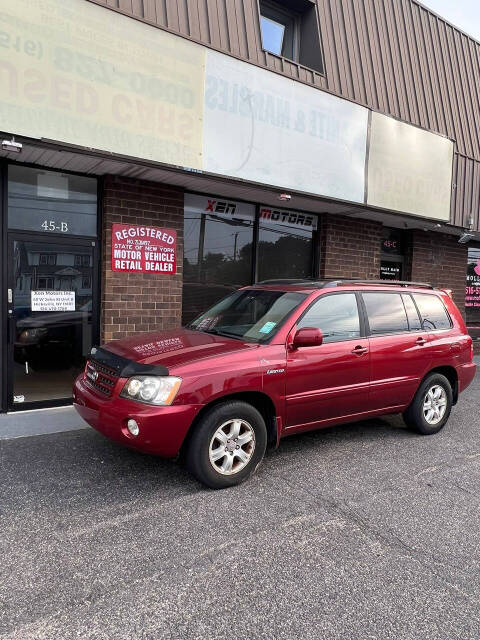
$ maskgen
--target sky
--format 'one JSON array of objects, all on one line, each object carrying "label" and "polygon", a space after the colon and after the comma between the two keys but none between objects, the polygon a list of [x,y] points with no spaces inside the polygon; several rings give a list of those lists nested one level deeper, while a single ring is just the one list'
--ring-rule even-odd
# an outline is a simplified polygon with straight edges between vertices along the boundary
[{"label": "sky", "polygon": [[425,5],[429,7],[452,23],[478,40],[480,40],[480,0],[419,0]]}]

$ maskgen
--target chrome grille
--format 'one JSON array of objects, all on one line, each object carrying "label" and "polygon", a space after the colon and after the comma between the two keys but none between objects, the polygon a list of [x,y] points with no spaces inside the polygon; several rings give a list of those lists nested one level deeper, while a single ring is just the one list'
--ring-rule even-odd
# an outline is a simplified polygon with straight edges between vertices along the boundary
[{"label": "chrome grille", "polygon": [[102,394],[108,397],[112,395],[113,390],[118,378],[117,372],[113,369],[97,362],[94,360],[88,360],[85,371],[85,382],[91,387]]}]

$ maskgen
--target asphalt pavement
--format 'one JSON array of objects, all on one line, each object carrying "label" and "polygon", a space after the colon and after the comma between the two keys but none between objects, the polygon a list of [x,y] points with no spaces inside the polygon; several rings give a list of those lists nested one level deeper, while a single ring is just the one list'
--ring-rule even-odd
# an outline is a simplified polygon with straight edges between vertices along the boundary
[{"label": "asphalt pavement", "polygon": [[270,452],[255,476],[243,486],[218,492],[204,489],[176,464],[120,448],[90,429],[0,441],[0,639],[5,640],[150,640],[171,639],[246,640],[415,639],[480,639],[480,463],[479,376],[462,397],[445,429],[434,437],[421,437],[407,431],[399,417],[370,421],[284,439],[278,450]]}]

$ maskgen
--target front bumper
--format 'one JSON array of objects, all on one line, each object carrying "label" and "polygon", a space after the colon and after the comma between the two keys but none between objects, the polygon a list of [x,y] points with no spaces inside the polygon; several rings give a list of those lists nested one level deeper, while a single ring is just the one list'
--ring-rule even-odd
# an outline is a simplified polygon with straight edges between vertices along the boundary
[{"label": "front bumper", "polygon": [[[92,427],[110,439],[126,446],[148,453],[165,457],[174,457],[178,454],[190,426],[202,405],[191,405],[153,406],[140,403],[119,397],[114,390],[112,397],[108,398],[102,398],[85,384],[82,373],[74,383],[73,392],[73,405],[83,419]],[[127,428],[127,422],[130,418],[136,420],[140,428],[139,435],[135,437],[130,434]],[[122,388],[126,380],[120,379],[115,389]]]}]

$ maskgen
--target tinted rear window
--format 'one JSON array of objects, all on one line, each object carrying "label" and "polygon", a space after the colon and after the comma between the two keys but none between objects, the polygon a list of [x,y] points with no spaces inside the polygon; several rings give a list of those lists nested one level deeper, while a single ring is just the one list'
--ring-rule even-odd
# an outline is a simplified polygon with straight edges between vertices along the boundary
[{"label": "tinted rear window", "polygon": [[400,294],[392,293],[374,292],[362,293],[366,308],[371,334],[380,334],[396,332],[404,332],[409,330],[405,308]]},{"label": "tinted rear window", "polygon": [[431,294],[412,294],[419,310],[422,321],[423,330],[447,329],[451,328],[451,321],[443,303],[438,296]]}]

